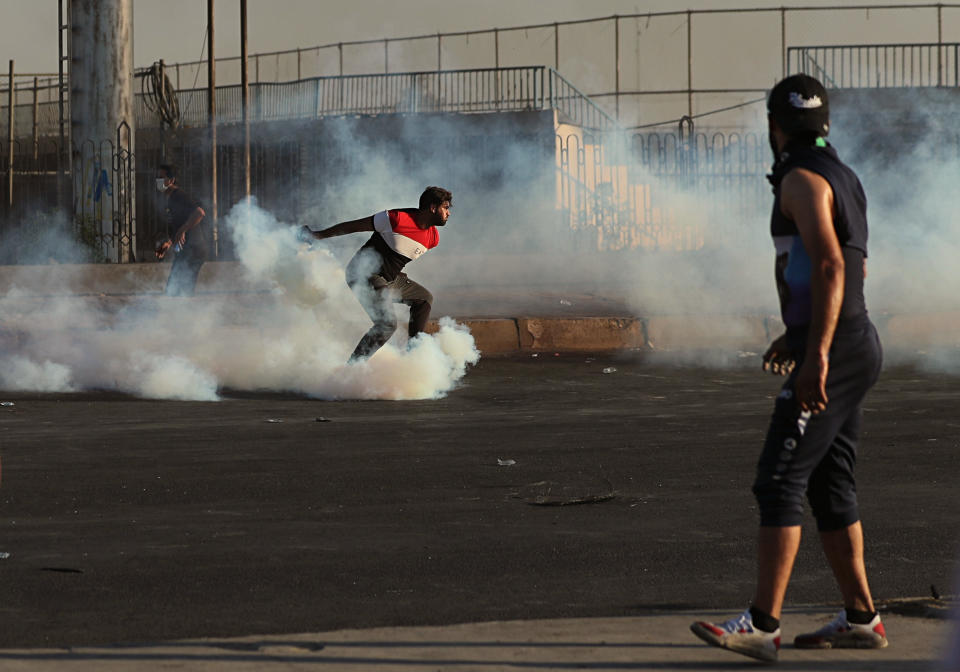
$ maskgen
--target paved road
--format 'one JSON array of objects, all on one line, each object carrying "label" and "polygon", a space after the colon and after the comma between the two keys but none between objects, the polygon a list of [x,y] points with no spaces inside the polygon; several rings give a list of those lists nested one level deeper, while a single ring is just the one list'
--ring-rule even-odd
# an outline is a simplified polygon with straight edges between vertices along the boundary
[{"label": "paved road", "polygon": [[[778,382],[750,368],[725,371],[657,366],[640,355],[484,359],[445,400],[409,402],[330,402],[273,394],[236,393],[220,403],[156,402],[100,393],[49,396],[0,393],[16,406],[0,408],[0,551],[11,553],[0,565],[0,647],[54,647],[129,642],[513,619],[636,615],[684,609],[741,609],[751,595],[755,511],[748,487]],[[960,433],[960,390],[954,377],[890,369],[869,399],[859,474],[874,593],[885,600],[950,592],[960,527],[955,465]],[[792,604],[830,603],[836,598],[813,534],[806,536],[788,597]]]}]

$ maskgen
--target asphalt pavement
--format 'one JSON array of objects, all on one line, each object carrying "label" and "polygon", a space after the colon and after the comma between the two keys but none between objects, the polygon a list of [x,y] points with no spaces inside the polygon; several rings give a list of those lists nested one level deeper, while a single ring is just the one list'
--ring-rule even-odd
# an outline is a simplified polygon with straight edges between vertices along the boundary
[{"label": "asphalt pavement", "polygon": [[[147,401],[111,393],[41,394],[0,393],[12,406],[0,407],[0,553],[0,670],[253,669],[473,670],[478,669],[732,669],[753,662],[703,645],[686,629],[695,617],[725,618],[743,610],[752,595],[756,509],[748,488],[779,380],[763,375],[749,356],[726,369],[664,366],[640,351],[616,354],[552,353],[483,359],[446,398],[433,401],[321,401],[290,395],[226,391],[224,402]],[[867,403],[858,474],[872,588],[887,622],[892,646],[884,651],[808,652],[788,646],[793,633],[828,620],[841,605],[809,523],[788,595],[782,670],[932,670],[947,644],[960,528],[954,464],[960,437],[957,378],[910,368],[888,368]]]}]

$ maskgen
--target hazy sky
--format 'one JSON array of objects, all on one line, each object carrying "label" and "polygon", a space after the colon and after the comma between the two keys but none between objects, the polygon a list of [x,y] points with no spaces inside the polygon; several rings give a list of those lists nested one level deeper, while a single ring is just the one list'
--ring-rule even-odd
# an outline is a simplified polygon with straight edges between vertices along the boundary
[{"label": "hazy sky", "polygon": [[[836,0],[807,0],[785,3],[779,0],[541,0],[248,0],[249,48],[251,53],[307,47],[336,42],[553,22],[622,14],[693,9],[748,8],[791,6],[929,5],[934,3],[898,0],[847,3]],[[144,66],[162,58],[168,62],[194,61],[200,57],[206,25],[206,0],[134,0],[134,45],[136,66]],[[6,72],[8,59],[15,59],[18,72],[55,72],[57,67],[57,0],[0,0],[0,70]],[[239,56],[239,0],[215,0],[216,56]]]}]

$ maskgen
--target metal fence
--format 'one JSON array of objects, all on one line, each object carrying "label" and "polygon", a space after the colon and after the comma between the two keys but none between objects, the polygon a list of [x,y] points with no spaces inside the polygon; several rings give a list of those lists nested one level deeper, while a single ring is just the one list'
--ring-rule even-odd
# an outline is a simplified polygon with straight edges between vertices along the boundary
[{"label": "metal fence", "polygon": [[[3,263],[46,263],[51,259],[36,257],[43,250],[57,249],[72,254],[81,248],[72,249],[67,240],[56,243],[51,238],[60,236],[80,242],[92,261],[128,262],[136,258],[136,226],[133,209],[135,169],[135,158],[131,150],[131,129],[124,123],[119,128],[115,140],[99,142],[83,141],[72,145],[74,166],[65,166],[59,140],[43,137],[36,142],[15,142],[12,147],[15,161],[13,171],[9,169],[10,144],[0,142],[0,156],[5,197],[0,205],[0,234],[4,241],[0,254]],[[76,261],[71,257],[54,261]]]},{"label": "metal fence", "polygon": [[[683,116],[708,119],[712,127],[730,129],[762,124],[763,106],[755,102],[784,74],[804,66],[790,53],[792,45],[834,45],[828,49],[847,49],[853,59],[860,43],[920,46],[931,54],[913,54],[914,60],[938,60],[942,67],[937,78],[916,73],[912,85],[955,85],[947,61],[954,58],[951,45],[960,42],[960,3],[912,4],[693,10],[623,14],[590,19],[435,34],[350,41],[248,56],[251,86],[345,76],[507,68],[533,64],[552,67],[623,126],[675,125]],[[174,88],[184,93],[183,105],[195,119],[206,115],[199,92],[207,89],[207,61],[192,61],[165,65]],[[875,86],[877,81],[895,82],[903,66],[879,52],[869,75],[851,80],[850,86]],[[21,84],[16,91],[18,137],[29,137],[33,90]],[[222,88],[240,87],[241,79],[240,57],[216,59],[217,81]],[[225,117],[239,118],[239,92],[227,95],[235,109]],[[42,117],[57,118],[56,105],[43,110]],[[826,71],[825,55],[809,52]],[[41,84],[41,108],[54,100],[45,101]],[[5,95],[0,91],[0,107],[7,105]],[[5,112],[0,110],[0,124],[5,123]]]},{"label": "metal fence", "polygon": [[802,72],[816,77],[830,88],[960,87],[960,43],[940,44],[865,45],[795,47],[788,50],[788,66],[791,72]]},{"label": "metal fence", "polygon": [[[251,55],[248,60],[251,83],[279,82],[334,76],[454,69],[495,68],[535,64],[553,67],[625,127],[677,123],[681,117],[709,115],[713,127],[744,127],[745,110],[762,116],[762,106],[748,105],[794,67],[788,60],[789,45],[831,44],[854,48],[857,42],[942,45],[960,41],[960,3],[930,3],[912,5],[838,4],[834,6],[709,9],[621,14],[596,18],[435,34],[350,41]],[[177,90],[206,87],[205,60],[166,65]],[[217,82],[227,86],[240,84],[240,58],[217,58]],[[716,109],[735,108],[715,115]]]},{"label": "metal fence", "polygon": [[[489,137],[479,135],[451,145],[457,147],[447,157],[461,174],[458,179],[474,193],[460,200],[464,207],[483,208],[494,202],[523,203],[556,224],[556,240],[566,239],[573,250],[693,250],[733,241],[764,216],[769,197],[764,176],[769,151],[765,139],[753,134],[692,133],[689,125],[674,133],[631,134],[621,131],[584,130],[573,126],[554,137],[556,147],[543,153],[538,173],[505,179],[503,158],[516,148],[508,135]],[[32,220],[24,214],[44,207],[59,208],[77,236],[95,250],[98,261],[151,261],[155,239],[167,231],[160,202],[153,186],[153,166],[165,161],[178,164],[181,187],[199,197],[209,194],[209,144],[202,141],[202,129],[171,137],[145,131],[137,136],[139,171],[121,135],[116,142],[75,144],[73,151],[81,156],[75,174],[58,172],[59,148],[54,140],[43,139],[35,160],[20,159],[14,172],[15,208],[0,207],[0,233],[5,237],[49,224]],[[331,204],[316,201],[316,184],[332,188],[352,174],[348,148],[334,146],[310,125],[283,139],[266,131],[252,145],[252,187],[259,204],[286,222],[315,217]],[[218,150],[218,192],[221,203],[233,204],[243,197],[242,140],[226,135]],[[220,259],[230,259],[234,253],[228,231],[220,231]],[[16,246],[4,249],[3,260],[10,264],[26,251]],[[401,157],[417,139],[409,137],[391,150]],[[319,217],[325,220],[338,213],[326,212]],[[8,149],[0,144],[0,161]],[[519,237],[523,230],[509,227]]]}]

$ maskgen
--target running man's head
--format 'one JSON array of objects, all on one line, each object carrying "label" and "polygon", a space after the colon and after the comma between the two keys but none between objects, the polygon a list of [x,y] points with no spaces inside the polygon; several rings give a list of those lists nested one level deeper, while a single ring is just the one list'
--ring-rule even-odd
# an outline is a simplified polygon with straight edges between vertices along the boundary
[{"label": "running man's head", "polygon": [[160,164],[157,169],[156,176],[156,188],[162,193],[166,193],[176,182],[176,168],[170,164]]},{"label": "running man's head", "polygon": [[771,144],[776,152],[789,140],[800,141],[811,145],[828,135],[830,126],[828,97],[825,88],[818,80],[807,75],[797,74],[783,79],[771,90],[767,102],[767,107]]},{"label": "running man's head", "polygon": [[430,217],[430,224],[434,226],[444,226],[449,216],[452,203],[452,193],[445,189],[435,186],[428,186],[421,195],[419,201],[419,210],[423,213],[429,213]]}]

